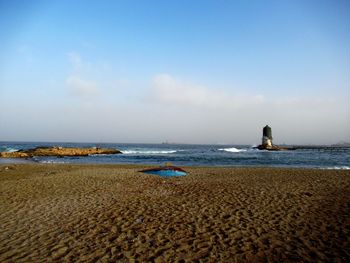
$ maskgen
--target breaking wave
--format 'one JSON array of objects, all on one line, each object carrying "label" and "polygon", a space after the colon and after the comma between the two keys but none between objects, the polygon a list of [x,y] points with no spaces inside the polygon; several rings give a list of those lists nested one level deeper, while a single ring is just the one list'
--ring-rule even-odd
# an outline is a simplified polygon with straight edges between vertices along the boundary
[{"label": "breaking wave", "polygon": [[160,154],[170,154],[178,152],[175,150],[125,150],[120,151],[124,154],[139,154],[144,155],[151,154],[155,155]]},{"label": "breaking wave", "polygon": [[227,148],[217,149],[220,151],[232,152],[233,153],[245,152],[248,150],[244,149],[238,149],[233,147],[231,148]]},{"label": "breaking wave", "polygon": [[49,164],[61,164],[68,163],[64,161],[52,160],[41,160],[37,162],[40,162],[38,163]]},{"label": "breaking wave", "polygon": [[5,147],[4,152],[14,152],[18,151],[18,149],[9,147]]},{"label": "breaking wave", "polygon": [[348,166],[335,166],[333,167],[328,167],[325,169],[340,170],[350,170],[350,167]]}]

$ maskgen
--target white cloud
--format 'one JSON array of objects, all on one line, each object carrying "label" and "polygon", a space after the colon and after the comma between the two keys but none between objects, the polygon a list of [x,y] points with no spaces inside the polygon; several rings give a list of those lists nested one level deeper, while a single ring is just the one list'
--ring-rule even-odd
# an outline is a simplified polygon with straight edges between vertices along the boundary
[{"label": "white cloud", "polygon": [[[18,114],[21,109],[17,109],[9,102],[4,101],[4,107],[12,109],[0,116],[6,128],[1,130],[1,136],[9,140],[19,138],[47,140],[137,142],[158,142],[165,141],[191,143],[214,143],[218,142],[242,144],[260,144],[262,126],[268,124],[272,126],[274,139],[276,144],[283,143],[335,143],[342,140],[348,140],[350,126],[348,121],[350,110],[346,99],[333,101],[329,98],[325,97],[316,98],[303,96],[292,98],[285,97],[275,98],[253,94],[244,96],[235,91],[242,91],[239,86],[231,90],[219,90],[214,86],[210,87],[179,79],[167,74],[160,74],[153,77],[151,83],[143,82],[136,83],[137,79],[136,74],[130,84],[114,82],[108,89],[107,74],[99,74],[76,72],[72,70],[66,77],[64,81],[66,91],[82,100],[70,101],[58,100],[54,103],[43,100],[42,104],[37,105],[25,114]],[[141,92],[140,87],[150,87],[146,92],[151,96],[152,100],[137,100]],[[74,61],[84,63],[80,56],[74,57]],[[126,89],[131,99],[126,99],[124,91]],[[36,116],[28,119],[29,115]],[[82,128],[87,132],[81,133]],[[96,79],[92,76],[101,76]],[[27,126],[32,128],[28,131]]]},{"label": "white cloud", "polygon": [[278,107],[280,111],[284,109],[293,109],[299,112],[303,110],[310,111],[317,111],[317,112],[335,107],[337,103],[334,98],[324,98],[314,97],[310,98],[306,97],[301,98],[295,97],[283,97],[279,98],[273,97],[267,97],[260,94],[246,95],[236,94],[231,91],[226,91],[215,89],[211,89],[207,87],[180,80],[175,78],[168,74],[158,74],[153,77],[151,95],[152,99],[160,103],[171,105],[175,105],[213,109],[213,108],[222,110],[222,112],[239,110],[249,108],[250,111],[259,108],[273,112]]},{"label": "white cloud", "polygon": [[263,95],[244,96],[240,95],[240,96],[230,93],[224,91],[212,90],[206,87],[178,80],[167,74],[161,74],[154,76],[152,83],[153,85],[152,98],[161,103],[162,103],[186,106],[191,106],[209,108],[218,108],[235,109],[247,106],[263,104],[265,100]]},{"label": "white cloud", "polygon": [[71,74],[66,78],[66,85],[68,88],[69,93],[77,97],[84,98],[93,98],[100,94],[100,88],[96,81],[89,79],[84,76],[88,74],[89,63],[86,63],[81,57],[79,53],[75,52],[68,53],[68,58],[72,68]]},{"label": "white cloud", "polygon": [[99,94],[99,90],[97,84],[93,81],[85,80],[77,76],[72,75],[67,78],[66,83],[72,94],[81,97],[91,97],[95,96]]},{"label": "white cloud", "polygon": [[[214,87],[210,88],[174,78],[168,74],[160,74],[153,77],[150,91],[152,102],[150,106],[161,123],[154,123],[155,127],[169,127],[165,123],[177,131],[169,131],[178,141],[207,142],[223,141],[240,143],[247,142],[258,143],[261,127],[267,124],[271,125],[276,132],[276,142],[301,143],[333,143],[342,138],[344,131],[349,131],[349,125],[344,122],[349,112],[349,107],[345,107],[338,99],[327,97],[269,97],[257,94],[246,95],[236,94],[235,90],[242,90],[239,86],[233,90],[219,90]],[[325,124],[334,129],[324,129]],[[182,124],[174,128],[173,123]],[[333,133],[338,136],[328,136]]]}]

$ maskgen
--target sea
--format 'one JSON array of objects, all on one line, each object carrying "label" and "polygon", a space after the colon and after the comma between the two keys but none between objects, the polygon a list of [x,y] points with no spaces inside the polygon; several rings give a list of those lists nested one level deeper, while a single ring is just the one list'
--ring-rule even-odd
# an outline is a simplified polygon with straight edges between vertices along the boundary
[{"label": "sea", "polygon": [[0,152],[8,151],[7,152],[44,146],[81,147],[92,147],[113,148],[121,150],[123,154],[108,155],[93,155],[82,157],[36,157],[29,159],[8,159],[0,158],[0,163],[69,163],[84,164],[88,163],[93,164],[132,164],[163,165],[167,163],[171,163],[178,166],[215,166],[238,167],[274,167],[297,168],[338,169],[350,170],[350,146],[294,146],[296,150],[278,151],[263,151],[255,149],[253,145],[202,145],[180,144],[170,144],[166,143],[158,144],[136,144],[114,143],[56,143],[48,142],[0,142]]}]

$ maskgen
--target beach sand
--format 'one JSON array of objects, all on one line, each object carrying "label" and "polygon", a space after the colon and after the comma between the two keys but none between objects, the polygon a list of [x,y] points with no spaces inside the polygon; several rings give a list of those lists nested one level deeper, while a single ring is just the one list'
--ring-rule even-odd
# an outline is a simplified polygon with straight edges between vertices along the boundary
[{"label": "beach sand", "polygon": [[145,166],[113,165],[0,164],[0,262],[97,262],[213,262],[346,262],[350,257],[350,171],[338,170],[276,169],[268,168],[184,168],[190,172],[188,176],[177,178],[166,178],[138,173]]}]

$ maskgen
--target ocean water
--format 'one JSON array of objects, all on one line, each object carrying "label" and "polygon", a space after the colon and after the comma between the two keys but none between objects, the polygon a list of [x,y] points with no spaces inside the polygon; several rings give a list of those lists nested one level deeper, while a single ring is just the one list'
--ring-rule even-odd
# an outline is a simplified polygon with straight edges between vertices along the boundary
[{"label": "ocean water", "polygon": [[15,151],[21,149],[26,149],[43,146],[84,147],[94,147],[94,146],[120,149],[124,154],[110,155],[93,155],[85,157],[66,157],[62,158],[52,157],[37,157],[30,159],[6,159],[0,158],[0,163],[27,162],[50,163],[84,163],[107,164],[143,164],[162,165],[170,161],[173,165],[184,166],[213,166],[252,167],[279,167],[302,168],[343,169],[350,169],[350,147],[332,147],[320,146],[306,147],[298,146],[296,150],[275,152],[261,151],[255,149],[249,145],[199,145],[177,144],[125,144],[103,143],[98,144],[94,143],[68,143],[4,142],[0,142],[0,151]]}]

